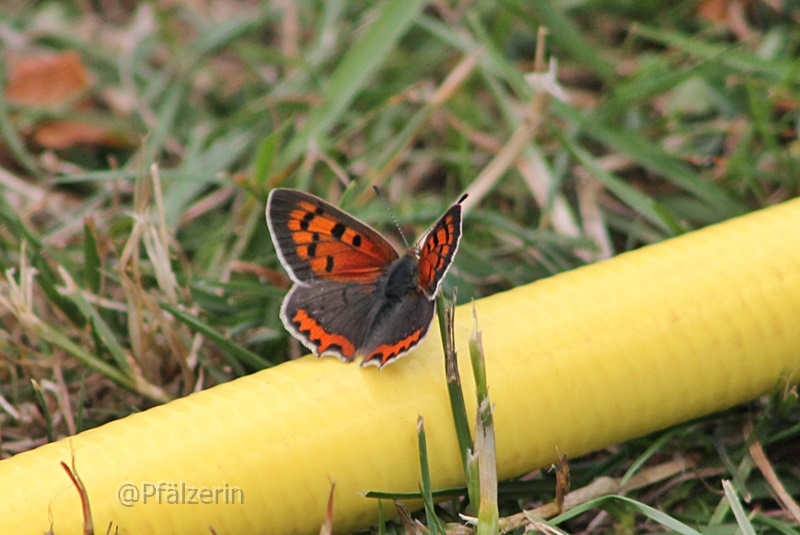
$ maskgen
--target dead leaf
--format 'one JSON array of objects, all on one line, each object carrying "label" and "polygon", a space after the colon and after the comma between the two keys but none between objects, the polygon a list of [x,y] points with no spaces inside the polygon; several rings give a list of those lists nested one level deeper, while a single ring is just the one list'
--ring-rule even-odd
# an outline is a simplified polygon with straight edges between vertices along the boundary
[{"label": "dead leaf", "polygon": [[19,58],[11,61],[11,68],[9,74],[9,82],[5,92],[7,100],[12,104],[39,108],[53,106],[74,100],[86,91],[91,85],[90,74],[76,51],[68,51],[63,53],[44,56]]},{"label": "dead leaf", "polygon": [[45,123],[37,127],[33,137],[37,144],[50,149],[62,149],[80,144],[111,146],[125,146],[130,142],[122,135],[105,125],[73,120],[60,120]]}]

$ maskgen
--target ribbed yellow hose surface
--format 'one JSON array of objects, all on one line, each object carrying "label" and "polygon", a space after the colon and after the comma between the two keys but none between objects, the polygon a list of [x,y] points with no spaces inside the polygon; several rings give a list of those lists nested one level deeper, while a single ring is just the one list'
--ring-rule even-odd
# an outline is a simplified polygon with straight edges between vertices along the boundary
[{"label": "ribbed yellow hose surface", "polygon": [[[434,485],[442,488],[463,482],[446,392],[437,328],[417,351],[385,369],[362,369],[330,359],[302,358],[0,462],[0,534],[42,534],[52,524],[56,535],[79,534],[81,518],[78,495],[59,464],[74,452],[77,469],[87,488],[98,534],[112,522],[122,535],[207,533],[210,525],[220,534],[315,533],[323,520],[331,481],[336,481],[334,526],[338,532],[367,525],[376,520],[376,502],[358,494],[366,490],[414,491],[419,477],[415,422],[418,415],[425,416]],[[499,476],[514,476],[554,461],[557,449],[573,456],[747,400],[771,390],[782,375],[796,374],[800,356],[800,199],[757,213],[482,300],[475,303],[484,337],[491,398],[495,405]],[[219,488],[216,505],[168,504],[171,485],[190,493],[193,487]],[[151,493],[162,483],[161,504],[155,496],[127,507],[120,504],[116,491],[127,482]],[[462,361],[467,361],[467,340],[473,321],[469,306],[457,311],[457,340]],[[462,366],[469,403],[473,398],[469,368]]]}]

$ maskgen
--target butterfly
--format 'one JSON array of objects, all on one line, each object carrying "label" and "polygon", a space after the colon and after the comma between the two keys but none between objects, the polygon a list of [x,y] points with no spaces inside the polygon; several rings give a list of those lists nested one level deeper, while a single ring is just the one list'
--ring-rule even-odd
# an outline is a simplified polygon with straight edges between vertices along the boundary
[{"label": "butterfly", "polygon": [[435,310],[434,300],[440,285],[454,259],[461,235],[461,203],[467,195],[463,195],[431,228],[417,244],[401,254],[379,233],[368,225],[316,196],[293,189],[273,189],[269,195],[266,210],[267,223],[279,260],[295,283],[283,301],[280,316],[285,328],[317,356],[330,355],[350,363],[360,354],[363,358],[361,366],[375,365],[380,368],[405,355],[426,336]]}]

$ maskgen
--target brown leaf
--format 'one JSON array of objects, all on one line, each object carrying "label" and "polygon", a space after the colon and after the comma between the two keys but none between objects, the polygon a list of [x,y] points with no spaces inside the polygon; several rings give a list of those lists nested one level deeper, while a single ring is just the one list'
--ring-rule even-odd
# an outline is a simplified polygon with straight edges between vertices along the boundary
[{"label": "brown leaf", "polygon": [[728,0],[704,0],[699,5],[697,12],[698,18],[715,23],[723,24],[727,21],[728,4]]},{"label": "brown leaf", "polygon": [[103,125],[74,120],[60,120],[46,123],[37,127],[33,137],[38,144],[49,149],[62,149],[79,144],[113,146],[124,146],[128,144],[128,140],[122,135],[116,132],[110,127]]},{"label": "brown leaf", "polygon": [[5,91],[6,99],[13,104],[39,108],[61,104],[76,99],[90,87],[91,80],[90,75],[77,52],[69,51],[62,53],[44,56],[20,58],[11,61],[8,86]]}]

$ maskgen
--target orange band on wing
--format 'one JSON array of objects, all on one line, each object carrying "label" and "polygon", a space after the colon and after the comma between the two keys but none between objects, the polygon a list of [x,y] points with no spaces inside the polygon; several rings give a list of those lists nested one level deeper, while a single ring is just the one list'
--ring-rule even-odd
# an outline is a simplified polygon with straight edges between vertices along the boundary
[{"label": "orange band on wing", "polygon": [[425,290],[429,289],[439,277],[440,273],[448,267],[454,253],[453,249],[458,239],[458,230],[455,224],[453,214],[445,217],[426,239],[420,254],[419,286]]},{"label": "orange band on wing", "polygon": [[420,341],[424,329],[419,329],[404,339],[394,344],[383,344],[379,346],[364,358],[364,362],[379,360],[381,367],[390,361],[396,358],[400,355],[408,351]]},{"label": "orange band on wing", "polygon": [[383,270],[397,255],[393,248],[372,230],[357,222],[348,222],[331,211],[334,208],[319,206],[307,201],[299,201],[294,209],[290,213],[286,224],[294,244],[294,253],[309,266],[316,275],[329,280],[369,282],[373,281],[382,274]]},{"label": "orange band on wing", "polygon": [[307,244],[312,242],[314,234],[326,236],[333,236],[339,241],[360,247],[362,238],[356,229],[346,226],[332,216],[324,214],[321,209],[308,202],[300,202],[297,210],[292,211],[289,218],[288,227],[293,233],[292,237],[297,244]]},{"label": "orange band on wing", "polygon": [[330,350],[336,352],[340,352],[343,357],[352,360],[355,356],[355,347],[346,337],[339,335],[326,332],[314,319],[309,316],[305,310],[301,309],[297,311],[292,319],[293,324],[299,332],[309,340],[316,348],[316,352],[319,356],[324,352]]}]

